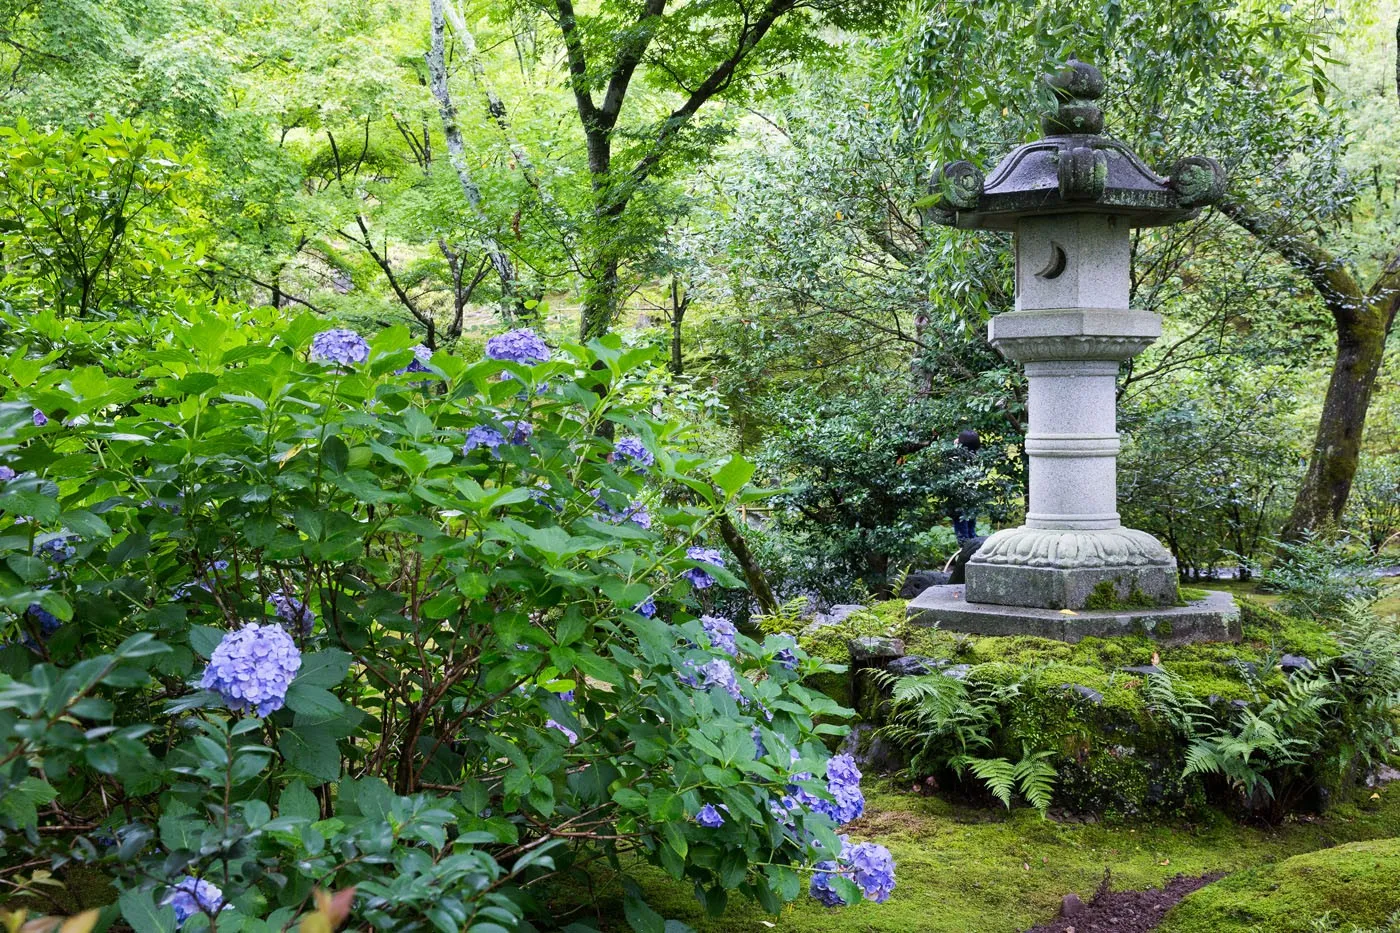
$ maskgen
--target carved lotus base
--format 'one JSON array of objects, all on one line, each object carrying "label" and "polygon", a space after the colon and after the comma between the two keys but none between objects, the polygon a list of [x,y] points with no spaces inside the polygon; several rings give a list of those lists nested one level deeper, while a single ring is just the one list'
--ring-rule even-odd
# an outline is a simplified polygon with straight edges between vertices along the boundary
[{"label": "carved lotus base", "polygon": [[1028,608],[1067,609],[1169,606],[1177,601],[1177,567],[1171,555],[1151,534],[1121,527],[1095,531],[1042,529],[1023,527],[1001,531],[991,536],[966,565],[967,599],[971,602]]}]

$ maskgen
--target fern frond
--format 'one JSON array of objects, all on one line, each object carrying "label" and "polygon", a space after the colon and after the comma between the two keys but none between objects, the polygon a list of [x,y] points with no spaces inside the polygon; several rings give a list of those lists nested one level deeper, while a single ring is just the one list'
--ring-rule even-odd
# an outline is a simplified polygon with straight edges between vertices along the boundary
[{"label": "fern frond", "polygon": [[1016,787],[1016,766],[1004,758],[994,759],[968,758],[964,759],[967,767],[976,777],[984,782],[991,793],[1010,810],[1012,795]]}]

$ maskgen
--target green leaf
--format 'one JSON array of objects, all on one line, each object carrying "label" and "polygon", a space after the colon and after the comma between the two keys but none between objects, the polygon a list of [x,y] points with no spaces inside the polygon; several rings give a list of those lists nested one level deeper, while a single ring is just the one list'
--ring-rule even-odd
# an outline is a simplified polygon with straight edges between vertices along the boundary
[{"label": "green leaf", "polygon": [[647,799],[640,793],[633,788],[623,787],[612,793],[612,799],[622,808],[635,812],[641,812],[647,810]]},{"label": "green leaf", "polygon": [[289,765],[322,782],[336,780],[340,775],[340,751],[333,733],[325,724],[299,725],[281,732],[278,745]]},{"label": "green leaf", "polygon": [[278,816],[297,818],[313,822],[320,819],[320,806],[318,801],[302,781],[293,779],[283,790],[278,801]]},{"label": "green leaf", "polygon": [[320,718],[326,718],[339,715],[344,707],[340,699],[324,688],[302,681],[298,677],[289,687],[286,694],[286,706],[297,713]]},{"label": "green leaf", "polygon": [[714,481],[727,496],[732,496],[739,492],[748,482],[755,472],[755,465],[736,452],[730,459],[713,474]]},{"label": "green leaf", "polygon": [[321,447],[321,458],[324,465],[335,473],[344,473],[349,467],[349,450],[345,442],[338,436],[333,435],[325,440]]},{"label": "green leaf", "polygon": [[211,657],[214,651],[227,633],[222,630],[208,626],[196,625],[189,630],[189,647],[198,655],[206,659]]},{"label": "green leaf", "polygon": [[293,682],[293,687],[298,684],[325,688],[337,686],[343,681],[349,669],[351,657],[348,653],[338,649],[328,649],[303,655],[301,668]]},{"label": "green leaf", "polygon": [[174,910],[168,906],[157,906],[152,892],[132,889],[125,892],[119,897],[118,902],[122,917],[131,927],[134,933],[174,933],[177,928]]}]

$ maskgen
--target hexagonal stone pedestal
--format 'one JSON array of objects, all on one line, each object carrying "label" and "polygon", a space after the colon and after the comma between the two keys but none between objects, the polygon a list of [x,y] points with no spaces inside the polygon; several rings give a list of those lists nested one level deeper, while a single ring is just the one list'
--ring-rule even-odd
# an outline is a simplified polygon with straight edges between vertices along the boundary
[{"label": "hexagonal stone pedestal", "polygon": [[1167,645],[1206,641],[1239,641],[1241,637],[1240,612],[1230,594],[1211,590],[1206,598],[1186,605],[1144,609],[1074,611],[1016,607],[967,601],[964,585],[933,586],[908,603],[907,614],[913,624],[936,625],[945,630],[992,636],[1030,635],[1075,643],[1085,637],[1144,635]]}]

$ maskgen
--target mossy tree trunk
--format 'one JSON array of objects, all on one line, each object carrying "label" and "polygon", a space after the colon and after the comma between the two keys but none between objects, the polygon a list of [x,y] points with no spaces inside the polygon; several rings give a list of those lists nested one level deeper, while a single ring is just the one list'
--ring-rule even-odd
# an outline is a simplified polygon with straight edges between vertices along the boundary
[{"label": "mossy tree trunk", "polygon": [[1386,342],[1400,305],[1400,249],[1396,250],[1369,288],[1357,281],[1343,261],[1306,236],[1284,218],[1240,201],[1228,200],[1220,205],[1220,210],[1307,276],[1333,318],[1337,341],[1334,362],[1306,473],[1284,530],[1284,539],[1295,540],[1307,531],[1337,524],[1342,518],[1357,469],[1368,409],[1382,362]]},{"label": "mossy tree trunk", "polygon": [[[1368,288],[1354,277],[1343,260],[1335,256],[1284,217],[1229,198],[1218,207],[1236,223],[1286,260],[1309,280],[1333,318],[1337,340],[1334,362],[1307,470],[1283,533],[1286,540],[1296,540],[1305,532],[1341,522],[1357,469],[1368,409],[1383,360],[1385,345],[1400,306],[1400,247],[1396,248]],[[1400,98],[1400,52],[1397,52],[1395,76],[1397,94]],[[1400,42],[1400,21],[1395,30]]]}]

